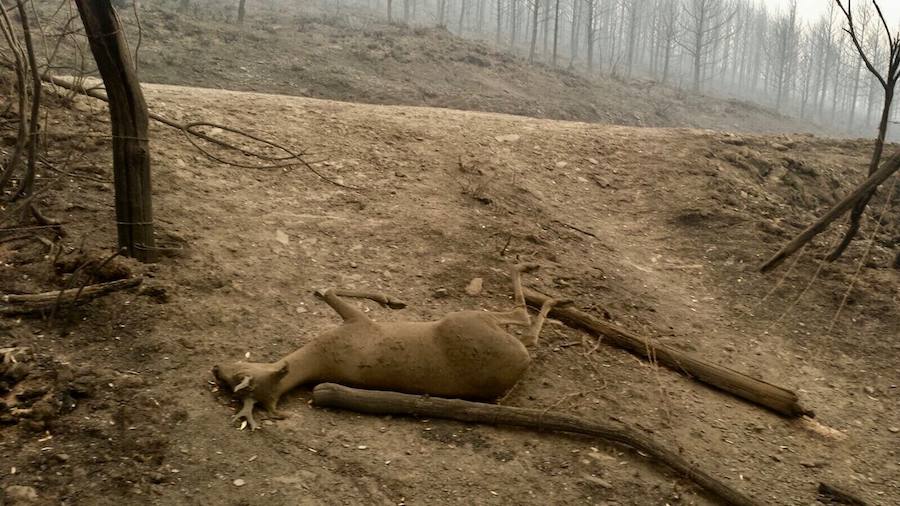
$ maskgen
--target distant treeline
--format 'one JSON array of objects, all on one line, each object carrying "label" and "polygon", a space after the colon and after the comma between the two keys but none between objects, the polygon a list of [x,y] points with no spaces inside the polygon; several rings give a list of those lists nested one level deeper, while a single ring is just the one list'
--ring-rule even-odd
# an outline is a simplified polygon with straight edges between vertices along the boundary
[{"label": "distant treeline", "polygon": [[[846,20],[832,2],[831,10],[814,23],[801,22],[796,1],[785,1],[782,8],[776,12],[753,0],[321,0],[305,3],[336,15],[353,10],[370,11],[398,23],[441,26],[460,36],[482,39],[513,50],[532,61],[581,71],[590,74],[603,73],[617,77],[650,79],[673,86],[736,97],[773,107],[781,112],[867,135],[875,132],[884,98],[880,84],[868,72],[844,30]],[[856,23],[864,46],[876,67],[887,67],[888,42],[882,25],[870,2],[853,2]]]}]

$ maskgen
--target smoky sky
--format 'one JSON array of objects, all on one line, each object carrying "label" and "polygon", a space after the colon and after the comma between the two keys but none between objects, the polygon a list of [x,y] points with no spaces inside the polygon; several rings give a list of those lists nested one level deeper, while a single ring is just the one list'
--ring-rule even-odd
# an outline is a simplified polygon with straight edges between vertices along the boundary
[{"label": "smoky sky", "polygon": [[[798,0],[798,13],[803,20],[810,21],[815,21],[828,12],[830,5],[834,4],[835,0]],[[900,28],[900,0],[878,0],[878,3],[892,28]],[[774,12],[785,12],[790,4],[790,0],[762,0]],[[853,0],[852,4],[854,7],[866,4],[871,5],[872,0]],[[843,0],[844,5],[847,5],[847,0]]]}]

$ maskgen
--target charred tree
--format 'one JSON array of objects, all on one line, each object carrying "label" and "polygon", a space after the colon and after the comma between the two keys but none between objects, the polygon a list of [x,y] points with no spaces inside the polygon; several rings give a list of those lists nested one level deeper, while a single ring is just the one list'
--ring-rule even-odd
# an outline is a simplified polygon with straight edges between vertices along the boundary
[{"label": "charred tree", "polygon": [[715,48],[726,37],[730,36],[729,32],[723,29],[730,23],[736,12],[728,7],[722,0],[688,0],[684,5],[682,31],[687,39],[679,43],[692,58],[693,88],[695,92],[700,92],[704,76],[703,70],[715,61]]},{"label": "charred tree", "polygon": [[797,60],[798,31],[797,22],[797,0],[791,0],[788,7],[788,14],[775,21],[772,46],[774,50],[772,57],[773,76],[776,99],[776,109],[781,110],[796,76]]},{"label": "charred tree", "polygon": [[27,80],[27,62],[25,54],[18,41],[6,8],[0,2],[0,31],[11,50],[16,78],[16,92],[18,96],[18,128],[16,141],[12,155],[8,158],[6,166],[0,175],[0,192],[6,187],[20,163],[29,136],[28,121],[26,114],[28,101]]},{"label": "charred tree", "polygon": [[460,13],[458,25],[458,29],[457,34],[461,36],[463,35],[465,27],[465,21],[467,9],[466,0],[460,0]]},{"label": "charred tree", "polygon": [[555,68],[557,65],[558,48],[559,28],[560,4],[560,0],[556,0],[555,4],[554,23],[553,33],[552,50],[552,64]]},{"label": "charred tree", "polygon": [[636,0],[631,0],[627,3],[623,3],[623,27],[627,18],[625,13],[627,8],[627,16],[628,32],[626,46],[626,76],[631,77],[633,70],[636,46],[639,28],[639,20],[641,19],[639,11],[640,3]]},{"label": "charred tree", "polygon": [[495,44],[498,48],[501,44],[502,30],[502,4],[501,0],[496,0],[496,39]]},{"label": "charred tree", "polygon": [[672,58],[672,53],[679,36],[679,16],[681,11],[676,3],[672,2],[667,2],[661,13],[661,27],[660,42],[663,47],[663,53],[661,57],[663,61],[661,81],[663,84],[667,83],[670,74]]},{"label": "charred tree", "polygon": [[587,68],[590,75],[593,75],[594,65],[594,54],[595,32],[595,0],[586,0],[587,4],[586,25],[585,35],[587,48],[586,49]]},{"label": "charred tree", "polygon": [[16,4],[22,27],[29,67],[31,71],[32,87],[31,112],[29,126],[28,152],[25,176],[16,194],[17,197],[28,197],[32,195],[34,188],[36,158],[40,123],[39,119],[42,90],[42,84],[38,67],[28,13],[24,0],[17,0]]},{"label": "charred tree", "polygon": [[[849,36],[858,54],[871,74],[878,80],[884,91],[884,100],[882,114],[874,147],[868,170],[869,177],[877,171],[882,157],[891,111],[892,104],[897,83],[900,78],[900,33],[892,33],[879,5],[877,0],[872,1],[882,25],[889,44],[888,49],[887,74],[883,74],[876,66],[862,45],[854,18],[852,6],[852,0],[847,0],[846,8],[842,0],[834,0],[844,15],[847,24],[844,30]],[[834,250],[825,258],[829,261],[834,261],[840,257],[860,230],[861,219],[868,204],[877,189],[877,187],[859,200],[851,212],[849,226],[842,240]]]},{"label": "charred tree", "polygon": [[144,262],[155,261],[156,252],[153,227],[148,129],[148,111],[140,86],[135,74],[132,58],[125,41],[123,28],[109,0],[76,0],[76,4],[108,96],[112,130],[114,185],[118,243],[120,249],[125,247],[127,255]]},{"label": "charred tree", "polygon": [[533,63],[535,55],[538,33],[539,10],[540,6],[540,0],[533,0],[533,6],[532,31],[529,55],[529,63]]}]

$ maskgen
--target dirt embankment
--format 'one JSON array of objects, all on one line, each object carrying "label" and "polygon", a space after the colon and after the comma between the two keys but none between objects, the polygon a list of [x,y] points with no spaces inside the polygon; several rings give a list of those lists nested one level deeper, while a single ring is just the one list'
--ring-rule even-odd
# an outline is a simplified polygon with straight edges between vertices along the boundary
[{"label": "dirt embankment", "polygon": [[[258,4],[243,29],[211,17],[221,18],[221,11],[211,8],[192,14],[179,14],[148,4],[142,12],[141,79],[148,82],[284,94],[374,104],[416,105],[513,114],[532,117],[640,126],[691,127],[750,132],[822,132],[819,128],[749,103],[695,95],[650,81],[621,80],[604,77],[590,80],[562,68],[528,64],[526,60],[494,48],[489,44],[461,39],[442,29],[393,26],[362,18],[347,19],[298,13],[292,8],[285,14],[275,14]],[[135,23],[130,23],[131,39],[136,40]]]},{"label": "dirt embankment", "polygon": [[[309,408],[306,388],[283,400],[286,418],[255,433],[240,432],[228,422],[235,407],[209,383],[211,364],[231,359],[273,360],[295,349],[338,321],[311,293],[320,287],[375,288],[401,297],[412,305],[399,313],[372,312],[379,318],[429,319],[465,307],[507,308],[510,303],[506,266],[516,258],[541,260],[547,267],[528,284],[576,300],[579,307],[635,331],[796,390],[830,431],[816,432],[646,364],[555,323],[547,326],[527,375],[503,403],[623,421],[651,435],[767,505],[813,504],[815,484],[822,480],[848,486],[878,506],[900,501],[897,458],[898,378],[898,271],[888,268],[898,232],[897,212],[878,213],[883,231],[872,239],[872,222],[844,260],[820,267],[815,258],[836,235],[817,240],[780,284],[754,272],[761,259],[848,190],[865,169],[868,143],[799,136],[765,137],[680,129],[638,129],[425,108],[388,107],[166,86],[146,86],[153,110],[184,121],[206,119],[272,135],[281,143],[316,152],[319,170],[363,191],[335,187],[302,170],[255,171],[222,165],[202,157],[176,133],[156,125],[152,131],[157,231],[167,254],[156,266],[123,263],[124,272],[146,276],[140,292],[118,293],[49,319],[0,319],[0,347],[29,347],[0,372],[0,489],[53,503],[126,504],[444,504],[465,501],[489,504],[710,504],[691,484],[629,451],[597,441],[430,420],[368,417]],[[6,293],[64,288],[73,273],[55,263],[98,248],[106,256],[115,240],[107,113],[81,98],[73,111],[51,110],[47,131],[50,160],[69,160],[64,176],[38,202],[46,214],[65,220],[61,256],[30,236],[0,244],[0,285]],[[464,288],[474,276],[485,278],[480,297],[465,296]],[[61,174],[43,167],[42,181]],[[832,329],[831,321],[851,288]]]}]

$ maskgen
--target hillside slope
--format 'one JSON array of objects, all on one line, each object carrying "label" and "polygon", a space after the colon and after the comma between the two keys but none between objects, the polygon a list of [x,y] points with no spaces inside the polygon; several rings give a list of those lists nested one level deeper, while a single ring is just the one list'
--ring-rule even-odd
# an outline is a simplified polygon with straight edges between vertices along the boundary
[{"label": "hillside slope", "polygon": [[[570,72],[541,65],[529,65],[524,59],[496,50],[487,44],[465,40],[440,29],[403,27],[367,20],[351,24],[341,19],[300,14],[276,14],[266,10],[265,5],[257,5],[245,28],[192,15],[176,14],[149,4],[142,12],[141,79],[150,82],[273,93],[377,104],[417,105],[514,114],[532,117],[643,126],[691,127],[750,132],[822,132],[822,128],[789,118],[749,103],[719,99],[678,91],[655,82],[601,78],[591,81]],[[131,40],[137,40],[136,25],[131,24]]]},{"label": "hillside slope", "polygon": [[[318,171],[360,190],[336,187],[303,170],[250,170],[215,163],[201,156],[177,133],[155,124],[152,135],[158,237],[167,254],[157,266],[124,265],[147,278],[140,294],[118,293],[48,321],[0,319],[0,346],[31,347],[26,380],[3,379],[36,408],[29,412],[0,412],[0,488],[29,485],[46,501],[91,504],[450,504],[711,504],[692,485],[637,454],[599,441],[440,421],[365,416],[308,407],[309,389],[292,393],[281,405],[288,417],[254,433],[240,432],[228,421],[235,408],[210,382],[212,364],[235,359],[273,360],[297,348],[338,321],[311,293],[320,287],[373,288],[403,297],[411,307],[390,314],[373,307],[377,319],[430,319],[464,307],[507,308],[511,302],[506,267],[517,258],[534,259],[547,265],[527,284],[574,299],[579,307],[627,328],[796,390],[830,432],[783,419],[646,363],[559,324],[548,325],[528,373],[503,403],[628,422],[766,505],[812,504],[818,480],[846,485],[877,505],[897,504],[900,497],[895,443],[900,401],[897,334],[900,272],[888,268],[897,213],[881,215],[889,233],[853,247],[844,261],[825,266],[806,290],[818,263],[807,253],[781,282],[754,273],[761,259],[849,188],[854,175],[865,171],[866,144],[795,137],[738,136],[693,130],[639,129],[436,109],[361,105],[279,96],[164,86],[146,86],[152,109],[182,121],[205,120],[244,128],[316,154]],[[105,110],[79,98],[77,115],[58,110],[50,116],[51,159],[70,159],[60,191],[40,195],[45,213],[65,220],[64,259],[83,248],[108,250],[115,241]],[[44,244],[26,238],[0,243],[0,283],[7,291],[40,291],[65,286],[64,274],[49,267]],[[473,298],[462,290],[474,276],[485,278],[485,292]],[[849,303],[827,331],[851,279],[855,280]],[[863,250],[871,247],[865,269],[853,276]]]}]

